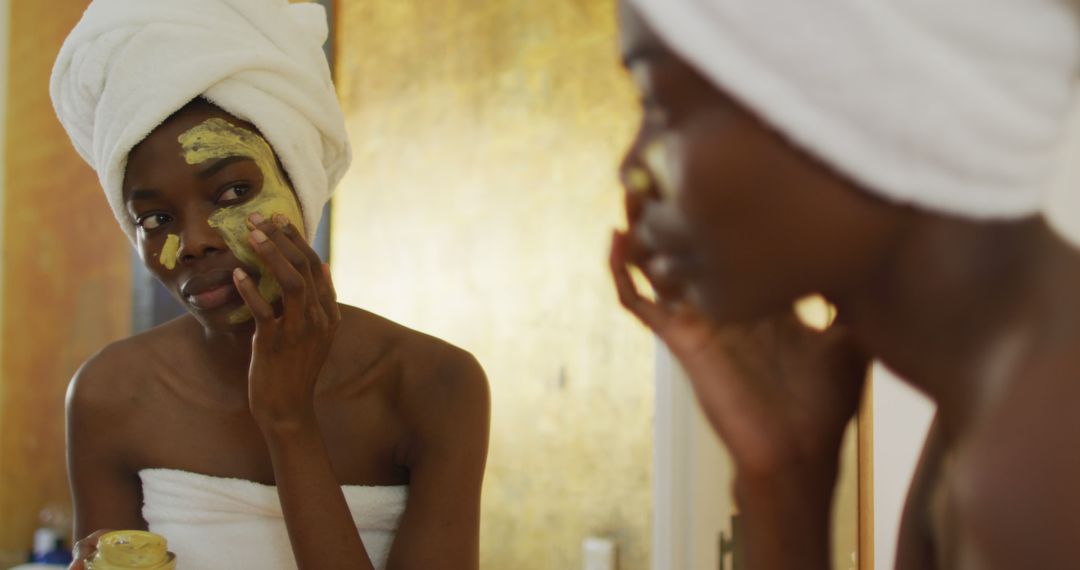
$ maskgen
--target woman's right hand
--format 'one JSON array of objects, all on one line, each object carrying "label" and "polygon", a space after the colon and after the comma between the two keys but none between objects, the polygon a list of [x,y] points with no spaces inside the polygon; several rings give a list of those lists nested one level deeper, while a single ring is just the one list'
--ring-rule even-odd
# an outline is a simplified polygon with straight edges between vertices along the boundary
[{"label": "woman's right hand", "polygon": [[827,492],[830,497],[839,450],[847,424],[856,411],[869,363],[841,324],[822,332],[805,327],[792,312],[747,325],[717,326],[687,302],[656,302],[638,293],[628,268],[643,259],[629,235],[615,232],[609,263],[621,303],[667,345],[686,371],[704,413],[732,455],[740,479],[768,480],[794,473],[809,480],[820,479],[820,486],[830,485]]},{"label": "woman's right hand", "polygon": [[68,570],[86,570],[88,561],[92,560],[96,554],[99,540],[103,535],[112,531],[108,529],[99,530],[76,542],[73,549],[73,562],[69,565]]}]

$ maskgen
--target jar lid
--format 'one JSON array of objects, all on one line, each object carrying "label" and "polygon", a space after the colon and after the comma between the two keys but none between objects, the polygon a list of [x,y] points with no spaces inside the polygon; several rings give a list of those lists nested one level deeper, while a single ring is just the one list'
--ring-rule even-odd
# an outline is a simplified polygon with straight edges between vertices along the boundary
[{"label": "jar lid", "polygon": [[90,566],[95,570],[150,569],[157,568],[169,562],[172,557],[167,550],[167,543],[164,537],[150,532],[129,530],[111,532],[104,535],[99,539],[97,553]]}]

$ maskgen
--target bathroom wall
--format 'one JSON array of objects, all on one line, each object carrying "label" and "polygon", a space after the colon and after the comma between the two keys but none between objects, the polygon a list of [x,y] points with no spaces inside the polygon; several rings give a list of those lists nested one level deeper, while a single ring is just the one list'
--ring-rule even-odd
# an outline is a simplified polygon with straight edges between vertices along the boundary
[{"label": "bathroom wall", "polygon": [[332,243],[335,278],[343,300],[452,341],[476,354],[490,376],[493,398],[491,449],[483,506],[482,567],[528,570],[581,568],[581,539],[594,534],[613,536],[619,543],[622,570],[646,570],[650,556],[654,339],[619,308],[605,268],[610,229],[620,223],[621,207],[614,169],[631,136],[638,112],[629,82],[617,64],[613,0],[508,0],[482,3],[459,0],[354,0],[338,4],[337,77],[355,149],[355,163],[335,202]]},{"label": "bathroom wall", "polygon": [[103,345],[128,333],[130,320],[130,272],[127,241],[113,220],[94,175],[76,154],[53,113],[48,92],[49,73],[62,41],[88,4],[87,0],[10,0],[9,67],[5,125],[6,149],[3,155],[2,265],[4,278],[0,343],[4,361],[0,365],[0,556],[27,550],[41,508],[69,505],[64,459],[63,402],[67,384],[80,363]]}]

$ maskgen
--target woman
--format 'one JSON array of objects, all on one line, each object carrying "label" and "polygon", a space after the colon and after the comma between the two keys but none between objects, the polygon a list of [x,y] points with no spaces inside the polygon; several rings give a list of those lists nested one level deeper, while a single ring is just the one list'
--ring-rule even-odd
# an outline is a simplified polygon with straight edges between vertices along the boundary
[{"label": "woman", "polygon": [[[881,360],[935,400],[939,411],[910,494],[900,539],[897,568],[1076,568],[1075,546],[1080,519],[1080,456],[1074,450],[1080,435],[1080,328],[1080,257],[1038,214],[1040,189],[1072,98],[1080,47],[1073,5],[1052,0],[956,2],[802,2],[790,0],[635,0],[622,5],[623,55],[642,95],[645,120],[623,166],[630,229],[615,236],[610,263],[622,303],[663,339],[688,371],[700,404],[734,457],[746,568],[828,568],[830,510],[843,428],[855,412],[870,357]],[[817,292],[837,306],[840,323],[819,334],[791,317],[793,302]],[[658,293],[656,302],[638,293],[628,273],[630,267],[640,267]]]},{"label": "woman", "polygon": [[308,244],[327,198],[348,165],[348,142],[321,46],[326,37],[325,13],[317,6],[268,0],[95,0],[64,46],[54,72],[52,92],[58,115],[85,159],[97,170],[114,213],[149,269],[189,310],[184,317],[105,348],[78,371],[68,392],[68,448],[79,567],[94,554],[97,539],[105,529],[148,529],[164,535],[183,568],[477,568],[480,494],[487,447],[489,404],[486,380],[477,362],[465,351],[336,301],[329,270]]}]

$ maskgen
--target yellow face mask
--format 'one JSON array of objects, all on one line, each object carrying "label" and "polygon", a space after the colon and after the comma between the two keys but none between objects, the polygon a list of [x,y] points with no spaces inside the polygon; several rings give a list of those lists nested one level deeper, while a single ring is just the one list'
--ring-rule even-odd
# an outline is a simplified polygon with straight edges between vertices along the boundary
[{"label": "yellow face mask", "polygon": [[643,158],[650,171],[663,198],[670,199],[675,196],[675,179],[673,174],[670,142],[662,141],[651,142],[644,150]]},{"label": "yellow face mask", "polygon": [[160,263],[170,271],[175,269],[178,259],[181,241],[179,236],[175,234],[169,234],[165,244],[160,254],[159,259]]},{"label": "yellow face mask", "polygon": [[[184,133],[178,138],[186,162],[190,165],[202,164],[207,161],[233,157],[244,157],[253,160],[264,176],[261,191],[245,203],[218,209],[207,222],[224,237],[227,245],[242,263],[256,268],[260,275],[258,287],[260,295],[271,304],[281,297],[280,285],[252,248],[247,239],[250,232],[247,224],[250,216],[256,212],[268,220],[277,214],[285,215],[301,235],[306,235],[303,220],[298,203],[267,141],[254,132],[236,126],[221,118],[212,118]],[[250,310],[245,305],[228,316],[232,324],[242,323],[252,318]],[[161,261],[165,263],[164,250]]]}]

